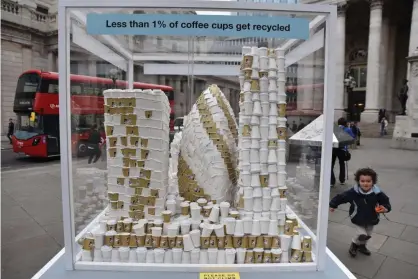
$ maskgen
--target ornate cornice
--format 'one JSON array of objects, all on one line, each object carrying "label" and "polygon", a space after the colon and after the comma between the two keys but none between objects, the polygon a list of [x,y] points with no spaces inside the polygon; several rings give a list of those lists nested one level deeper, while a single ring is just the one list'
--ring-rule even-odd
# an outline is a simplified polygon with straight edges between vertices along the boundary
[{"label": "ornate cornice", "polygon": [[368,0],[368,1],[370,4],[370,8],[371,10],[376,9],[382,9],[383,7],[383,0]]}]

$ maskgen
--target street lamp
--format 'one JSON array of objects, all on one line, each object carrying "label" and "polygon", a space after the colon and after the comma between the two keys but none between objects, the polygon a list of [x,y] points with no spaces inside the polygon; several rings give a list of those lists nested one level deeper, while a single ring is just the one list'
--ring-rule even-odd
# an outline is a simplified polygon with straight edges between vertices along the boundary
[{"label": "street lamp", "polygon": [[351,74],[351,73],[350,69],[347,69],[344,79],[344,84],[346,92],[346,102],[345,102],[347,107],[346,108],[347,115],[354,113],[350,110],[348,101],[349,97],[349,94],[351,94],[356,86],[356,82],[354,78]]}]

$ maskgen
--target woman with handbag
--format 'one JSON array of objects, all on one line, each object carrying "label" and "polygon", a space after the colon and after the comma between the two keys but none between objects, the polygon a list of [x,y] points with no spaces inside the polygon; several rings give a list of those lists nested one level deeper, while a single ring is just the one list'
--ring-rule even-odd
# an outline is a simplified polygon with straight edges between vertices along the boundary
[{"label": "woman with handbag", "polygon": [[[351,159],[351,155],[348,150],[348,146],[342,146],[344,147],[333,148],[332,153],[331,177],[331,187],[335,187],[336,180],[334,172],[334,166],[337,158],[338,158],[339,164],[339,180],[342,186],[343,185],[345,184],[346,174],[346,167],[345,163]],[[348,127],[347,122],[344,118],[340,118],[338,121],[338,125],[347,133],[354,138],[355,138],[354,133],[353,135],[352,130]]]}]

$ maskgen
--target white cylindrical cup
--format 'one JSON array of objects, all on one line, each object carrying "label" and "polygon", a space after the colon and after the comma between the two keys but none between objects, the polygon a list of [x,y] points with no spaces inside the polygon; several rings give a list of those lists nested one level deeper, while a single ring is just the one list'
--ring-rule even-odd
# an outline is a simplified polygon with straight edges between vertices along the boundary
[{"label": "white cylindrical cup", "polygon": [[144,247],[140,247],[136,249],[136,251],[138,263],[144,263],[146,262],[147,248]]},{"label": "white cylindrical cup", "polygon": [[191,231],[190,234],[189,234],[192,241],[194,247],[200,247],[200,238],[201,234],[199,229],[198,229]]},{"label": "white cylindrical cup", "polygon": [[251,102],[252,100],[252,93],[249,91],[244,91],[244,102]]},{"label": "white cylindrical cup", "polygon": [[253,198],[251,197],[243,197],[244,201],[244,210],[248,211],[252,211],[253,209]]},{"label": "white cylindrical cup", "polygon": [[260,149],[259,152],[259,161],[262,163],[267,163],[268,161],[268,149]]},{"label": "white cylindrical cup", "polygon": [[278,149],[277,153],[278,157],[278,162],[281,163],[285,163],[286,161],[286,149]]},{"label": "white cylindrical cup", "polygon": [[268,84],[267,82],[267,86],[266,90],[262,90],[262,92],[260,94],[260,102],[263,103],[269,102],[269,95],[270,94],[266,93],[263,92],[267,92],[268,88]]},{"label": "white cylindrical cup", "polygon": [[285,211],[281,211],[277,213],[278,217],[279,226],[284,226],[286,221],[286,215]]},{"label": "white cylindrical cup", "polygon": [[[262,139],[267,139],[268,137],[268,129],[269,129],[268,125],[260,125],[260,134]],[[261,143],[260,144],[261,146]],[[266,147],[267,149],[267,146]]]},{"label": "white cylindrical cup", "polygon": [[274,57],[269,57],[269,61],[268,66],[269,69],[277,70],[276,58]]},{"label": "white cylindrical cup", "polygon": [[180,228],[181,226],[181,233],[184,235],[189,233],[190,232],[190,228],[191,224],[190,220],[186,219],[186,220],[181,221]]},{"label": "white cylindrical cup", "polygon": [[155,261],[154,250],[148,250],[146,256],[146,263],[155,263]]},{"label": "white cylindrical cup", "polygon": [[272,197],[271,196],[269,197],[263,197],[262,200],[262,210],[265,211],[269,211],[271,206],[272,201]]},{"label": "white cylindrical cup", "polygon": [[278,220],[277,217],[277,212],[279,211],[270,211],[270,220]]},{"label": "white cylindrical cup", "polygon": [[252,115],[261,116],[262,114],[261,103],[258,101],[253,102],[255,103],[250,103],[253,104],[253,108]]},{"label": "white cylindrical cup", "polygon": [[253,198],[253,211],[256,212],[262,212],[263,208],[262,203],[262,198],[256,197],[258,198]]},{"label": "white cylindrical cup", "polygon": [[131,263],[136,263],[138,262],[136,250],[134,249],[130,249],[129,252],[129,258],[128,262]]},{"label": "white cylindrical cup", "polygon": [[278,172],[278,186],[280,187],[285,186],[287,173],[285,172]]},{"label": "white cylindrical cup", "polygon": [[269,120],[268,124],[270,125],[274,125],[277,126],[278,120],[277,122],[277,117],[275,116],[269,116]]},{"label": "white cylindrical cup", "polygon": [[[269,115],[269,111],[270,103],[269,102],[262,102],[261,104],[262,118],[267,118],[267,120]],[[267,124],[268,126],[268,121],[267,123],[261,122],[261,119],[260,121],[260,125],[263,124],[263,125]]]},{"label": "white cylindrical cup", "polygon": [[121,262],[125,262],[125,263],[129,261],[129,254],[130,248],[128,247],[120,247],[119,250],[120,260]]},{"label": "white cylindrical cup", "polygon": [[242,150],[241,151],[241,158],[240,158],[241,160],[246,162],[250,162],[250,150],[248,149],[244,149]]},{"label": "white cylindrical cup", "polygon": [[233,264],[235,263],[236,251],[236,250],[232,248],[229,248],[225,250],[226,260],[226,264]]},{"label": "white cylindrical cup", "polygon": [[254,219],[260,220],[262,217],[262,212],[254,212],[253,220]]},{"label": "white cylindrical cup", "polygon": [[253,196],[253,188],[251,187],[244,187],[243,189],[244,193],[244,195],[243,193],[244,198],[252,198]]},{"label": "white cylindrical cup", "polygon": [[174,213],[175,211],[176,213],[176,201],[174,200],[167,200],[166,202],[166,206],[167,210],[169,210]]},{"label": "white cylindrical cup", "polygon": [[253,113],[253,102],[251,101],[249,102],[244,102],[244,115],[249,116],[251,116]]},{"label": "white cylindrical cup", "polygon": [[261,234],[260,221],[257,219],[253,219],[252,226],[252,230],[251,235],[256,236],[260,236]]},{"label": "white cylindrical cup", "polygon": [[102,253],[100,249],[95,249],[93,253],[94,257],[93,255],[93,261],[96,262],[102,262],[104,261],[102,255]]},{"label": "white cylindrical cup", "polygon": [[103,231],[99,230],[101,231],[96,231],[93,233],[94,239],[94,243],[95,249],[101,249],[102,245],[103,247],[104,237],[104,231]]},{"label": "white cylindrical cup", "polygon": [[278,137],[277,132],[276,125],[269,125],[269,129],[268,138],[270,140],[276,140]]},{"label": "white cylindrical cup", "polygon": [[215,224],[214,226],[214,230],[217,237],[224,237],[225,235],[224,225],[220,224]]},{"label": "white cylindrical cup", "polygon": [[154,249],[154,262],[157,263],[164,263],[165,250],[160,248],[156,248],[158,249]]},{"label": "white cylindrical cup", "polygon": [[269,102],[273,103],[277,103],[277,93],[276,89],[277,91],[276,87],[274,90],[269,91]]},{"label": "white cylindrical cup", "polygon": [[282,211],[286,211],[287,203],[287,198],[280,198],[280,210]]},{"label": "white cylindrical cup", "polygon": [[81,261],[88,262],[89,262],[93,261],[92,252],[91,250],[82,250],[82,252]]},{"label": "white cylindrical cup", "polygon": [[173,237],[177,236],[178,230],[178,226],[175,224],[171,224],[168,228],[168,237]]},{"label": "white cylindrical cup", "polygon": [[251,131],[251,139],[254,140],[254,139],[257,140],[261,139],[260,130],[259,131],[259,126],[252,126]]},{"label": "white cylindrical cup", "polygon": [[267,163],[270,164],[277,164],[277,162],[276,151],[272,149],[269,149],[268,152],[268,156]]},{"label": "white cylindrical cup", "polygon": [[206,250],[202,250],[201,248],[200,253],[199,260],[199,264],[208,264],[209,262],[208,255],[208,251]]},{"label": "white cylindrical cup", "polygon": [[264,70],[264,71],[268,70],[269,66],[269,58],[266,56],[260,56],[259,62],[260,66],[260,70]]},{"label": "white cylindrical cup", "polygon": [[252,230],[252,228],[253,220],[249,217],[244,217],[243,220],[244,234],[251,234]]},{"label": "white cylindrical cup", "polygon": [[190,235],[188,234],[184,234],[183,237],[183,241],[184,251],[189,252],[194,249],[193,241],[192,240]]},{"label": "white cylindrical cup", "polygon": [[194,206],[190,208],[190,212],[191,214],[192,220],[196,220],[200,221],[201,219],[201,207],[199,206]]},{"label": "white cylindrical cup", "polygon": [[[280,195],[280,193],[277,186],[276,188],[272,188],[271,195],[273,197],[279,197]],[[280,201],[279,202],[280,204]]]},{"label": "white cylindrical cup", "polygon": [[268,231],[268,235],[275,236],[279,235],[278,234],[278,220],[270,220],[269,225]]},{"label": "white cylindrical cup", "polygon": [[173,259],[173,263],[175,264],[179,264],[183,261],[182,260],[183,249],[179,248],[173,248],[172,251]]},{"label": "white cylindrical cup", "polygon": [[[262,116],[260,119],[260,126],[268,126],[269,124],[269,119],[268,115],[266,116]],[[267,112],[268,110],[269,105],[267,105]],[[269,103],[265,103],[267,104]]]},{"label": "white cylindrical cup", "polygon": [[287,119],[288,118],[282,117],[278,117],[278,122],[279,126],[284,127],[286,127]]},{"label": "white cylindrical cup", "polygon": [[277,171],[280,172],[286,172],[286,164],[280,161],[279,161],[277,165]]},{"label": "white cylindrical cup", "polygon": [[208,263],[211,264],[215,264],[217,263],[218,249],[216,248],[210,248],[207,250],[208,254]]},{"label": "white cylindrical cup", "polygon": [[260,117],[258,116],[253,115],[252,117],[251,115],[250,125],[255,126],[260,124]]},{"label": "white cylindrical cup", "polygon": [[249,81],[245,81],[243,85],[243,91],[245,92],[249,92],[251,87],[251,82]]},{"label": "white cylindrical cup", "polygon": [[241,220],[236,220],[235,224],[235,228],[234,235],[237,236],[243,236],[244,234],[244,230],[243,221]]},{"label": "white cylindrical cup", "polygon": [[276,196],[271,198],[273,199],[272,200],[270,208],[271,211],[278,211],[282,208],[281,207],[280,197]]},{"label": "white cylindrical cup", "polygon": [[261,198],[263,196],[262,192],[262,188],[260,187],[256,187],[254,188],[253,189],[253,197],[256,198]]},{"label": "white cylindrical cup", "polygon": [[180,263],[185,264],[190,264],[191,262],[191,252],[187,251],[183,251],[182,258],[182,262]]},{"label": "white cylindrical cup", "polygon": [[268,77],[269,79],[274,78],[278,77],[277,76],[277,70],[275,69],[273,70],[269,70],[268,73]]},{"label": "white cylindrical cup", "polygon": [[246,248],[239,248],[235,250],[237,251],[236,252],[237,264],[244,264],[246,252]]},{"label": "white cylindrical cup", "polygon": [[191,223],[191,229],[193,230],[200,229],[201,220],[192,220]]},{"label": "white cylindrical cup", "polygon": [[101,247],[102,257],[104,262],[109,262],[111,261],[112,251],[112,247],[108,246],[103,246]]},{"label": "white cylindrical cup", "polygon": [[262,217],[260,221],[260,228],[261,234],[268,234],[269,230],[269,225],[270,221],[269,218],[263,217]]},{"label": "white cylindrical cup", "polygon": [[241,140],[242,146],[242,148],[247,149],[251,148],[251,140],[249,139],[243,139]]},{"label": "white cylindrical cup", "polygon": [[209,237],[211,234],[213,230],[213,225],[206,223],[203,224],[202,232],[201,236],[204,237]]},{"label": "white cylindrical cup", "polygon": [[263,188],[262,191],[262,196],[265,197],[271,197],[271,189],[269,188]]},{"label": "white cylindrical cup", "polygon": [[291,249],[297,250],[301,250],[302,249],[301,244],[301,236],[298,234],[294,234],[292,240],[291,245]]},{"label": "white cylindrical cup", "polygon": [[282,234],[284,235],[280,235],[281,250],[282,249],[284,251],[289,251],[290,246],[291,244],[292,236],[286,235]]},{"label": "white cylindrical cup", "polygon": [[191,256],[191,260],[190,263],[193,264],[199,264],[200,253],[200,249],[199,248],[195,248],[190,252]]},{"label": "white cylindrical cup", "polygon": [[277,188],[278,184],[277,179],[277,173],[275,172],[271,172],[273,173],[269,173],[269,177],[268,186],[270,188]]},{"label": "white cylindrical cup", "polygon": [[117,248],[113,248],[111,254],[111,262],[120,262],[120,260],[119,249]]},{"label": "white cylindrical cup", "polygon": [[[268,90],[269,93],[273,93],[276,95],[277,95],[277,88],[276,79],[269,79],[269,83]],[[269,96],[270,98],[271,94]],[[271,98],[270,101],[272,101]]]},{"label": "white cylindrical cup", "polygon": [[167,264],[172,264],[173,262],[173,255],[172,250],[169,249],[165,251],[164,258],[164,263]]},{"label": "white cylindrical cup", "polygon": [[235,232],[236,219],[231,217],[227,217],[229,218],[225,218],[224,220],[226,228],[226,233],[230,235],[233,235]]},{"label": "white cylindrical cup", "polygon": [[218,250],[217,260],[217,264],[225,264],[226,262],[226,254],[225,250]]},{"label": "white cylindrical cup", "polygon": [[252,139],[251,142],[250,148],[253,149],[259,149],[260,147],[260,140],[258,139]]},{"label": "white cylindrical cup", "polygon": [[[226,202],[221,202],[219,206],[220,208],[220,214],[222,218],[224,218],[228,217],[230,205],[230,203]],[[249,172],[248,174],[248,178],[250,176]]]},{"label": "white cylindrical cup", "polygon": [[152,236],[155,237],[161,237],[162,233],[162,227],[153,227],[151,228]]},{"label": "white cylindrical cup", "polygon": [[[259,173],[252,173],[251,176],[251,187],[255,188],[260,187],[261,187],[259,175]],[[251,164],[254,165],[256,164]],[[259,167],[259,164],[258,165]],[[255,172],[255,169],[254,170]]]},{"label": "white cylindrical cup", "polygon": [[100,231],[105,232],[107,231],[107,220],[100,220],[99,225],[100,223]]}]

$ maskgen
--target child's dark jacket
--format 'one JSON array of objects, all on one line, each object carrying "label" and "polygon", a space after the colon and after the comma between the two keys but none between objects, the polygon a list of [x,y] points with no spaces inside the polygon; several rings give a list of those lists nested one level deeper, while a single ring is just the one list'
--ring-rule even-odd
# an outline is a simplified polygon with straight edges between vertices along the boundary
[{"label": "child's dark jacket", "polygon": [[358,185],[355,185],[354,187],[344,192],[339,194],[332,199],[329,204],[331,208],[336,208],[340,205],[346,203],[350,203],[349,213],[352,223],[360,226],[373,225],[377,225],[379,222],[379,213],[376,212],[375,207],[378,205],[383,205],[388,211],[392,210],[388,196],[380,190],[380,188],[376,185],[373,186],[372,190],[365,194],[361,192],[361,191]]}]

